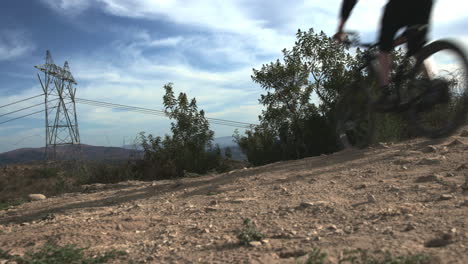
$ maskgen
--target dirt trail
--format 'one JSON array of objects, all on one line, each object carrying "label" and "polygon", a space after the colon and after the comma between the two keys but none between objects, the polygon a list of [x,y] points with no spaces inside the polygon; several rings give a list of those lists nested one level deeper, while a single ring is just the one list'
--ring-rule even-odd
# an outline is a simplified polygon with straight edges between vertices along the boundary
[{"label": "dirt trail", "polygon": [[[129,252],[127,259],[117,261],[127,263],[129,259],[139,263],[295,263],[295,259],[317,247],[328,253],[330,262],[336,261],[344,250],[363,248],[373,255],[388,251],[396,255],[423,253],[433,256],[442,263],[468,263],[468,190],[463,191],[468,171],[468,137],[455,136],[442,140],[418,140],[361,150],[344,151],[330,155],[278,163],[221,174],[171,181],[147,182],[127,182],[111,185],[91,185],[81,193],[75,193],[24,204],[0,213],[0,248],[20,255],[29,250],[41,247],[44,243],[75,244],[97,253],[115,249]],[[241,229],[244,217],[254,220],[259,230],[267,237],[263,244],[256,246],[239,246],[235,231]],[[441,246],[434,243],[434,239],[446,237]]]}]

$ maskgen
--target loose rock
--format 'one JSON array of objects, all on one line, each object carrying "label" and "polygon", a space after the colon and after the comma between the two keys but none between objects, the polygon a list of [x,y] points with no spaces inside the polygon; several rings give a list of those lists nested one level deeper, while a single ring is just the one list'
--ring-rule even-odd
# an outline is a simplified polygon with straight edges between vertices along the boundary
[{"label": "loose rock", "polygon": [[442,194],[440,197],[441,200],[449,200],[453,198],[453,196],[449,194]]},{"label": "loose rock", "polygon": [[361,184],[356,186],[353,188],[357,190],[366,188],[368,186],[365,184]]},{"label": "loose rock", "polygon": [[370,193],[367,197],[368,203],[376,203],[377,201],[375,197],[376,196],[374,196],[371,194]]},{"label": "loose rock", "polygon": [[262,242],[258,241],[253,241],[249,242],[249,245],[253,247],[258,247],[262,246]]},{"label": "loose rock", "polygon": [[379,145],[378,146],[382,148],[388,149],[390,147],[385,143],[381,142],[377,144]]},{"label": "loose rock", "polygon": [[42,194],[32,194],[28,195],[28,198],[33,201],[44,200],[46,199],[46,196]]},{"label": "loose rock", "polygon": [[437,148],[435,146],[431,145],[430,145],[426,147],[421,151],[424,153],[432,153],[437,152]]}]

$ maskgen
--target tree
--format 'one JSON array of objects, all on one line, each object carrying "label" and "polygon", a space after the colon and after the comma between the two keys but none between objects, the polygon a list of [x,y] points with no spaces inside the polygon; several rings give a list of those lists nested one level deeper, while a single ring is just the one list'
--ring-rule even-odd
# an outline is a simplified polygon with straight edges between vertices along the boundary
[{"label": "tree", "polygon": [[[265,109],[259,117],[260,125],[253,130],[247,131],[244,138],[237,135],[237,142],[247,156],[249,161],[257,165],[284,159],[296,159],[333,151],[337,148],[335,140],[333,118],[334,103],[339,93],[352,76],[351,69],[348,65],[354,63],[353,57],[349,55],[344,47],[337,44],[323,32],[317,34],[312,30],[305,32],[299,30],[296,35],[297,41],[291,50],[283,49],[283,61],[278,60],[262,66],[261,70],[253,69],[252,80],[257,83],[267,92],[260,97],[259,102],[264,105]],[[321,100],[317,102],[311,101],[314,91]]]},{"label": "tree", "polygon": [[180,93],[177,99],[174,95],[172,82],[164,85],[165,93],[163,98],[166,115],[171,119],[176,120],[171,125],[172,136],[167,135],[163,138],[150,135],[146,137],[143,133],[141,135],[142,143],[145,153],[144,159],[149,162],[151,170],[157,172],[159,178],[164,178],[183,177],[185,172],[204,173],[218,166],[221,158],[219,147],[213,147],[212,143],[214,134],[209,128],[209,124],[206,118],[203,110],[198,110],[195,97],[189,101],[185,93]]}]

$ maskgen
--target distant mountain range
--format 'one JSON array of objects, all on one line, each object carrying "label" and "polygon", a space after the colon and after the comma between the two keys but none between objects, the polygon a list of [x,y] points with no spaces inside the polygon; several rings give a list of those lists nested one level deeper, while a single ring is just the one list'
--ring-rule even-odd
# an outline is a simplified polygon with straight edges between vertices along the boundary
[{"label": "distant mountain range", "polygon": [[[81,154],[78,155],[72,146],[61,146],[57,147],[57,153],[56,155],[57,159],[64,160],[78,158],[86,160],[101,160],[105,161],[120,160],[126,160],[133,157],[141,157],[143,153],[141,149],[134,146],[115,147],[95,146],[81,144]],[[11,151],[0,153],[0,165],[4,165],[29,162],[34,161],[44,160],[45,154],[45,147],[39,148],[22,148]],[[214,144],[218,144],[223,151],[227,147],[231,148],[232,158],[236,160],[244,160],[245,156],[241,152],[239,147],[232,141],[233,137],[223,137],[214,139]]]}]

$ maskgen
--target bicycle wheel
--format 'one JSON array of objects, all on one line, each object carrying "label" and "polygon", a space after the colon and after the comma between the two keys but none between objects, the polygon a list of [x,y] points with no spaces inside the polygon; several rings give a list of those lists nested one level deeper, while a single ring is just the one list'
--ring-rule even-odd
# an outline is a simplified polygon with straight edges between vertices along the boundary
[{"label": "bicycle wheel", "polygon": [[417,56],[417,61],[414,69],[412,81],[410,85],[412,90],[413,95],[417,94],[409,111],[410,124],[417,135],[434,138],[448,136],[455,132],[458,128],[467,122],[468,102],[468,61],[466,55],[457,45],[452,42],[444,40],[439,40],[425,46]]},{"label": "bicycle wheel", "polygon": [[335,114],[336,126],[335,126],[338,143],[340,147],[345,149],[350,148],[363,148],[372,143],[374,127],[374,115],[371,106],[370,99],[368,95],[368,89],[360,86],[352,87],[345,91],[338,101]]}]

